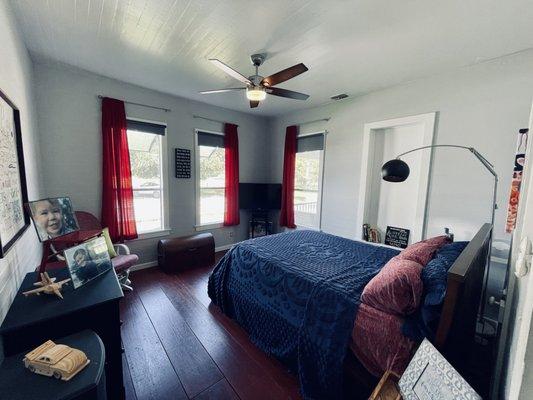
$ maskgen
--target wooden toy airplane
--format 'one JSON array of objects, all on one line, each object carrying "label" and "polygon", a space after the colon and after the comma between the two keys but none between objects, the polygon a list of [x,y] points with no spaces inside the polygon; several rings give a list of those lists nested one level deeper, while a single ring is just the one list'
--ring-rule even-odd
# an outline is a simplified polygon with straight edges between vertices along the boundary
[{"label": "wooden toy airplane", "polygon": [[45,272],[40,274],[41,281],[33,284],[39,288],[23,292],[23,295],[27,296],[33,294],[40,295],[40,293],[50,294],[54,294],[60,298],[63,299],[61,292],[62,286],[71,280],[70,278],[55,283],[56,278],[50,278],[47,272]]}]

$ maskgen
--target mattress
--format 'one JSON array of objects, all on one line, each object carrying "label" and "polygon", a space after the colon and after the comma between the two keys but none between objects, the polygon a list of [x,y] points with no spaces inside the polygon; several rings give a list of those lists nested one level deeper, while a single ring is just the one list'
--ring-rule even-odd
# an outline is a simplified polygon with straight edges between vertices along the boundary
[{"label": "mattress", "polygon": [[402,334],[402,327],[404,319],[396,315],[389,314],[362,303],[359,307],[354,324],[350,340],[349,347],[357,358],[370,373],[378,377],[382,375],[386,370],[390,370],[401,376],[409,362],[416,343]]},{"label": "mattress", "polygon": [[342,388],[342,366],[349,344],[363,289],[368,283],[399,250],[346,239],[320,232],[296,230],[292,232],[268,236],[239,243],[228,252],[215,268],[209,279],[208,292],[210,297],[226,315],[236,320],[248,333],[252,341],[264,351],[276,357],[298,374],[303,398],[338,399]]}]

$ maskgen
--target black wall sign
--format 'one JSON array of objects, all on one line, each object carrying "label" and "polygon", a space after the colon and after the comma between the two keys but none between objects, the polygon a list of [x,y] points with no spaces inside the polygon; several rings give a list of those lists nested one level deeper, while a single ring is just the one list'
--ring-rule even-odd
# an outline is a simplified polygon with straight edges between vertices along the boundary
[{"label": "black wall sign", "polygon": [[386,234],[385,239],[385,244],[401,248],[406,248],[408,245],[410,230],[396,227],[387,226]]},{"label": "black wall sign", "polygon": [[191,151],[188,149],[175,148],[175,174],[176,178],[187,178],[185,179],[191,178]]}]

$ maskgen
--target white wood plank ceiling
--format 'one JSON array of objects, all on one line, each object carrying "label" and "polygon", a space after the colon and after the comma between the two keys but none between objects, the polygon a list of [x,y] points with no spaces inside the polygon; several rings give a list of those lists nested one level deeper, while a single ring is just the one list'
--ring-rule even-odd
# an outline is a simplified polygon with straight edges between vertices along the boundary
[{"label": "white wood plank ceiling", "polygon": [[[28,48],[35,59],[51,59],[124,81],[165,92],[255,114],[274,115],[327,103],[332,95],[346,92],[352,97],[378,89],[533,47],[533,5],[531,0],[406,0],[402,1],[384,0],[293,0],[34,0],[10,0]],[[253,72],[248,55],[259,51],[268,52],[268,58],[259,73],[265,76],[303,61],[309,68],[308,72],[279,86],[311,94],[306,102],[270,96],[258,109],[250,110],[243,92],[202,96],[197,91],[235,86],[235,82],[208,62],[206,58],[218,58],[248,76]]]}]

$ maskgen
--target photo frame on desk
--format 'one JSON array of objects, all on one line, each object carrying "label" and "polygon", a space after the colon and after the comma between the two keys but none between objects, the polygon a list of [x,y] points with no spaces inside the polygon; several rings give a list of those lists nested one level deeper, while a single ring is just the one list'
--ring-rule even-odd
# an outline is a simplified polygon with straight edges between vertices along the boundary
[{"label": "photo frame on desk", "polygon": [[480,400],[482,399],[464,379],[427,339],[424,339],[398,383],[403,399],[408,400],[452,400],[457,399]]},{"label": "photo frame on desk", "polygon": [[29,202],[27,205],[28,210],[35,227],[38,236],[41,242],[63,236],[73,232],[79,231],[79,226],[70,197],[66,197],[45,198]]},{"label": "photo frame on desk", "polygon": [[30,224],[29,216],[24,211],[24,205],[28,200],[20,118],[20,112],[4,93],[0,90],[0,258],[4,257],[7,252],[23,234]]},{"label": "photo frame on desk", "polygon": [[107,248],[106,240],[100,236],[87,241],[78,245],[65,250],[64,254],[72,281],[74,289],[77,289],[106,272],[112,269],[112,263]]}]

